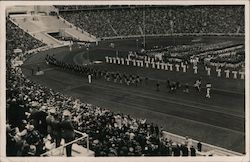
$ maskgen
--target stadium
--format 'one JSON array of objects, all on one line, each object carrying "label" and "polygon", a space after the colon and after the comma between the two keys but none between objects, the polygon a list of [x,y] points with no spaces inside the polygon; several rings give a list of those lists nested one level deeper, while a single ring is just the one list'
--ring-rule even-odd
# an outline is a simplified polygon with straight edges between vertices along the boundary
[{"label": "stadium", "polygon": [[6,8],[6,144],[6,156],[93,156],[97,157],[110,156],[242,156],[246,153],[245,146],[245,32],[245,5],[87,5],[55,5],[53,6],[12,6]]}]

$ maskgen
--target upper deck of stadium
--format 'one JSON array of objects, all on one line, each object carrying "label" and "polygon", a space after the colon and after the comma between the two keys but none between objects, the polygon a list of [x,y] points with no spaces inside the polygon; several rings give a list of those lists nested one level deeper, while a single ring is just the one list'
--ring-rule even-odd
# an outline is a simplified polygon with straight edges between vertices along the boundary
[{"label": "upper deck of stadium", "polygon": [[145,35],[164,34],[188,33],[209,34],[214,34],[218,33],[223,34],[240,34],[244,33],[244,16],[244,6],[169,6],[161,6],[154,6],[56,6],[59,10],[59,14],[68,21],[98,37],[110,37],[119,36],[140,35],[147,34]]}]

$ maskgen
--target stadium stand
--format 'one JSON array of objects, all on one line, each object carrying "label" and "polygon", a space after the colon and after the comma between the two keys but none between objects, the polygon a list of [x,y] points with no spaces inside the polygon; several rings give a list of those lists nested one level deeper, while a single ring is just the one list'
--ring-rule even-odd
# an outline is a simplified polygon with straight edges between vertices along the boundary
[{"label": "stadium stand", "polygon": [[[96,156],[196,156],[197,148],[190,143],[188,138],[182,142],[177,143],[163,136],[163,130],[155,124],[146,122],[146,119],[136,119],[129,116],[130,115],[116,113],[93,105],[81,102],[77,99],[62,94],[31,81],[23,75],[20,67],[14,65],[13,60],[17,57],[24,62],[30,55],[22,55],[30,50],[44,46],[45,44],[35,39],[30,35],[26,33],[8,19],[6,23],[7,29],[7,36],[6,64],[7,68],[6,77],[7,123],[6,131],[7,139],[7,156],[39,156],[46,151],[42,148],[45,144],[45,139],[48,135],[46,118],[51,112],[55,108],[59,124],[65,110],[69,110],[72,118],[74,129],[87,133],[89,137],[90,150],[94,151]],[[159,7],[128,7],[117,10],[113,7],[108,6],[101,10],[97,10],[91,6],[80,8],[76,6],[56,6],[60,10],[60,14],[64,19],[95,36],[100,37],[104,37],[136,35],[149,34],[196,33],[244,33],[244,20],[240,19],[244,14],[244,10],[241,6],[223,7],[220,6],[211,8],[209,6],[201,9],[199,6],[189,6],[183,7],[177,6],[166,12],[166,9]],[[184,55],[193,50],[199,54],[207,53],[217,55],[213,60],[220,62],[225,60],[233,62],[243,61],[244,45],[239,48],[235,48],[241,45],[227,43],[205,46],[198,44],[190,46],[173,47],[168,50]],[[33,116],[38,114],[41,115],[41,123]],[[16,49],[21,49],[21,55],[13,52]],[[87,147],[87,143],[84,141],[77,144]],[[230,53],[230,57],[222,55],[226,53]],[[53,57],[48,60],[53,63]],[[202,19],[206,16],[208,20]],[[226,19],[222,20],[222,17],[226,17]],[[219,15],[228,15],[226,16],[217,16]]]},{"label": "stadium stand", "polygon": [[201,6],[179,6],[168,8],[169,7],[151,6],[127,7],[121,8],[113,6],[108,6],[100,8],[91,6],[80,8],[77,6],[59,6],[59,14],[68,21],[74,24],[78,27],[98,37],[110,37],[120,35],[120,36],[137,35],[163,34],[184,33],[222,33],[226,34],[233,33],[244,33],[244,20],[240,18],[244,16],[244,8],[241,6]]},{"label": "stadium stand", "polygon": [[[13,52],[8,50],[11,50],[19,48],[23,51],[25,51],[37,48],[46,45],[37,40],[32,37],[24,31],[22,30],[17,26],[11,22],[12,21],[7,20],[6,25],[6,27],[8,31],[5,33],[7,33],[6,37],[8,38],[7,41],[8,41],[7,46],[7,53],[11,52]],[[12,37],[13,35],[20,36],[21,39],[22,37],[22,43],[20,39],[15,39]],[[29,42],[30,43],[25,43],[25,42]]]},{"label": "stadium stand", "polygon": [[[62,46],[67,42],[60,40],[59,40],[51,36],[50,33],[52,33],[65,37],[72,37],[73,39],[81,41],[94,42],[96,41],[96,38],[88,33],[85,32],[76,27],[62,18],[57,14],[57,9],[53,6],[41,7],[37,7],[40,9],[36,9],[36,7],[35,7],[20,6],[12,9],[9,8],[7,11],[8,16],[10,21],[26,32],[30,34],[38,40],[48,45],[56,47],[61,46]],[[25,13],[20,13],[19,10],[25,11]]]}]

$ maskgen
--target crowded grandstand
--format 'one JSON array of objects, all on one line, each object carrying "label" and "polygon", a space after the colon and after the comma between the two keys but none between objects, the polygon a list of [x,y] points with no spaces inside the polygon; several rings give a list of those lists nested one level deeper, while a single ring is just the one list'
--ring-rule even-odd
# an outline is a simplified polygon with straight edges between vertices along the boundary
[{"label": "crowded grandstand", "polygon": [[[56,5],[45,11],[42,7],[34,7],[31,12],[20,13],[9,10],[6,19],[6,150],[7,156],[53,156],[47,153],[52,149],[66,147],[66,156],[78,156],[72,150],[73,140],[79,146],[94,151],[93,156],[202,156],[225,155],[241,155],[245,153],[244,146],[244,112],[245,50],[244,35],[245,31],[244,12],[244,6],[199,6],[164,6],[158,5],[132,6],[128,5],[112,6],[104,6]],[[90,102],[81,97],[65,91],[73,88],[67,85],[66,90],[57,90],[57,82],[49,86],[38,81],[51,70],[58,70],[53,75],[64,73],[81,77],[90,88],[83,89],[82,93],[92,92],[96,82],[102,87],[114,86],[115,88],[122,87],[124,92],[131,90],[146,92],[163,97],[170,96],[174,99],[170,103],[174,105],[173,101],[194,104],[200,109],[209,108],[210,103],[215,108],[223,107],[220,113],[224,114],[211,121],[208,125],[220,118],[233,122],[237,119],[236,125],[220,122],[216,127],[224,127],[240,134],[237,138],[224,135],[235,140],[233,144],[218,145],[216,143],[205,144],[214,137],[201,137],[194,132],[200,130],[190,130],[191,134],[177,134],[180,136],[169,136],[168,131],[175,129],[166,127],[165,123],[156,119],[149,119],[141,114],[136,114],[130,108],[124,111],[111,108],[100,102]],[[227,110],[224,102],[213,103],[219,95],[224,95],[233,108],[238,108],[238,110]],[[87,135],[88,139],[78,140],[77,131]],[[114,100],[119,100],[120,96],[116,96]],[[185,132],[176,128],[176,132]],[[188,107],[182,106],[188,112]],[[165,107],[162,103],[159,107]],[[189,102],[184,100],[190,100],[194,103]],[[124,98],[130,96],[126,94]],[[178,114],[182,113],[181,109]]]}]

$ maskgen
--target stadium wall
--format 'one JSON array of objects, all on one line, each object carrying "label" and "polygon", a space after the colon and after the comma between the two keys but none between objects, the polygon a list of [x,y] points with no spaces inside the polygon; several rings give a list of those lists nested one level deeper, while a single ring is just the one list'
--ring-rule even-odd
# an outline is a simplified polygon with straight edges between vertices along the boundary
[{"label": "stadium wall", "polygon": [[[201,140],[202,144],[202,152],[197,151],[197,155],[204,156],[214,155],[225,156],[244,156],[242,155],[244,154],[229,150],[216,146],[210,144],[204,143]],[[186,138],[182,136],[177,135],[175,134],[164,131],[163,132],[163,137],[168,138],[166,139],[171,139],[173,141],[177,143],[181,143],[186,140]],[[200,142],[199,141],[192,139],[192,142],[193,146],[198,146],[196,145]]]},{"label": "stadium wall", "polygon": [[[157,37],[174,36],[245,36],[245,34],[243,33],[173,33],[171,34],[158,34],[144,35],[147,37]],[[143,35],[132,35],[128,36],[122,36],[108,37],[104,37],[98,38],[100,42],[100,40],[105,40],[120,39],[137,38],[141,38],[145,36]]]}]

